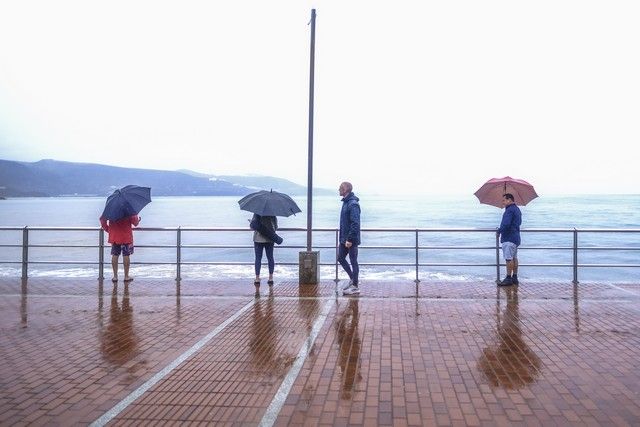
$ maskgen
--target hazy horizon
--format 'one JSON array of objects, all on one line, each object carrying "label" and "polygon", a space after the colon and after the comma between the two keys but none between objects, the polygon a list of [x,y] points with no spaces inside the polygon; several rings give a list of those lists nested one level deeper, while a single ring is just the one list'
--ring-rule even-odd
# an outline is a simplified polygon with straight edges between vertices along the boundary
[{"label": "hazy horizon", "polygon": [[[369,196],[387,196],[395,194],[400,196],[417,195],[425,195],[444,196],[449,195],[457,197],[460,196],[473,195],[477,188],[470,192],[412,192],[389,192],[370,190],[360,191],[354,184],[354,193]],[[307,183],[298,182],[279,176],[243,173],[223,174],[207,173],[195,170],[183,168],[173,169],[165,169],[147,168],[143,167],[137,169],[142,169],[178,172],[186,170],[196,173],[215,175],[219,176],[224,175],[231,175],[241,177],[259,177],[261,176],[275,178],[282,178],[299,185],[306,187]],[[590,193],[586,192],[582,193],[567,193],[549,192],[544,195],[555,196],[588,196],[592,195],[597,196],[604,196],[609,195],[614,196],[618,195],[623,196],[631,196],[640,195],[640,192],[632,193],[612,192]],[[71,163],[77,163],[94,164],[108,166],[128,168],[128,166],[102,163],[86,162],[79,161]],[[158,197],[235,197],[233,196],[194,196],[187,195],[183,196],[155,196]],[[53,159],[40,159],[32,161],[23,161],[30,163],[46,160],[51,160],[65,162],[69,160]],[[92,197],[94,196],[74,195],[66,195],[62,196],[53,196],[56,197]],[[320,186],[314,183],[314,189],[331,190],[331,188]],[[22,162],[22,160],[8,159],[3,160]],[[336,183],[336,195],[337,193],[337,188],[341,182]],[[332,197],[325,194],[321,197]],[[27,196],[24,198],[33,197],[39,197],[37,196]],[[304,196],[297,196],[302,197],[307,198]]]}]

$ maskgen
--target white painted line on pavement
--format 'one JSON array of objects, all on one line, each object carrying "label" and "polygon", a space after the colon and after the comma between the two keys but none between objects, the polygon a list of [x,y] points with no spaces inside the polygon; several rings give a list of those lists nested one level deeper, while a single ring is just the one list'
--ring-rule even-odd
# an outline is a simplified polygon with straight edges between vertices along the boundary
[{"label": "white painted line on pavement", "polygon": [[325,304],[321,313],[315,321],[309,336],[305,341],[298,354],[296,359],[273,399],[261,421],[260,426],[265,427],[269,427],[273,426],[282,407],[306,359],[312,348],[321,328],[324,324],[329,312],[333,306],[335,299],[330,299]]},{"label": "white painted line on pavement", "polygon": [[132,403],[165,377],[186,360],[198,351],[203,347],[226,327],[241,316],[241,315],[256,303],[252,300],[195,344],[167,366],[130,394],[90,425],[92,427],[104,426],[128,407]]}]

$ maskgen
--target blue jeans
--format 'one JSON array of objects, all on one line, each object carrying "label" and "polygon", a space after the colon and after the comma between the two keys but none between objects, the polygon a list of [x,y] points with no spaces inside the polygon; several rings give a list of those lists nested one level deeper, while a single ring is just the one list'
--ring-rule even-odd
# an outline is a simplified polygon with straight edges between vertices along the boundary
[{"label": "blue jeans", "polygon": [[[354,285],[358,285],[359,270],[358,259],[358,245],[353,245],[348,249],[344,244],[340,244],[338,254],[338,261],[347,273],[349,277],[353,282]],[[347,264],[346,257],[348,253],[351,264],[351,267],[348,262]]]},{"label": "blue jeans", "polygon": [[273,253],[274,249],[274,242],[264,243],[254,242],[255,260],[255,272],[256,276],[260,275],[261,266],[263,249],[265,250],[268,262],[269,274],[273,274],[275,265]]}]

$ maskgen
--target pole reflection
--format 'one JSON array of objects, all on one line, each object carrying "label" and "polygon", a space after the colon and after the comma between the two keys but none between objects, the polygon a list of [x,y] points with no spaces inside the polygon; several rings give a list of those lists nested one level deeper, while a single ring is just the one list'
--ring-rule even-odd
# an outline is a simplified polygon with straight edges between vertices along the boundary
[{"label": "pole reflection", "polygon": [[100,333],[102,333],[103,323],[104,295],[104,279],[98,279],[98,302],[97,321],[99,328]]},{"label": "pole reflection", "polygon": [[520,389],[536,381],[541,369],[541,363],[540,359],[525,342],[522,335],[517,288],[509,289],[505,289],[506,306],[501,315],[499,310],[500,299],[496,299],[497,309],[497,344],[484,349],[478,361],[478,367],[492,386],[510,389]]},{"label": "pole reflection", "polygon": [[342,375],[342,383],[341,398],[345,400],[350,400],[353,396],[356,383],[360,382],[362,378],[360,371],[361,341],[359,334],[359,297],[350,297],[346,307],[338,315],[336,325],[337,340],[340,350],[339,359],[339,363]]},{"label": "pole reflection", "polygon": [[575,331],[580,334],[580,316],[579,305],[578,284],[574,282],[573,287],[573,293],[574,315],[574,321]]},{"label": "pole reflection", "polygon": [[22,328],[27,328],[28,324],[28,310],[27,301],[28,297],[27,286],[27,279],[22,279],[21,286],[21,299],[20,312],[21,324]]},{"label": "pole reflection", "polygon": [[[320,303],[318,298],[319,292],[319,288],[317,284],[307,284],[299,286],[298,311],[305,323],[305,332],[308,337],[313,329],[313,325],[320,311]],[[315,348],[312,348],[312,355]]]},{"label": "pole reflection", "polygon": [[181,285],[180,281],[177,281],[176,284],[176,324],[180,324],[181,314]]}]

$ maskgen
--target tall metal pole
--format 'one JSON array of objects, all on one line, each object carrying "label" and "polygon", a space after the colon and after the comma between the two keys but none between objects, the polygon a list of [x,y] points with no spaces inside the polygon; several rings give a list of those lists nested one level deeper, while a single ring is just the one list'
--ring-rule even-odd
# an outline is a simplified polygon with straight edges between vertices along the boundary
[{"label": "tall metal pole", "polygon": [[312,217],[313,163],[313,127],[314,105],[314,77],[315,55],[315,30],[316,10],[312,8],[311,15],[310,65],[309,98],[309,116],[308,139],[308,167],[307,212],[307,251],[311,251],[312,245]]}]

